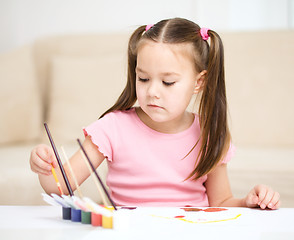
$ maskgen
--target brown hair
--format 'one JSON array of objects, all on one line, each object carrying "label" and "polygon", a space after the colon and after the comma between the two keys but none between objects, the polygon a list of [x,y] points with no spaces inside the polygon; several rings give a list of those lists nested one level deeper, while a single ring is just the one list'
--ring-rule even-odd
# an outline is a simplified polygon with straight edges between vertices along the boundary
[{"label": "brown hair", "polygon": [[224,71],[224,58],[223,45],[219,35],[215,32],[209,29],[210,44],[201,38],[200,31],[200,27],[195,23],[185,19],[178,18],[160,21],[147,31],[145,31],[146,25],[136,29],[130,38],[128,46],[128,73],[126,86],[114,105],[104,113],[101,117],[110,112],[117,110],[128,110],[134,105],[137,99],[135,85],[136,87],[136,75],[135,70],[137,62],[137,51],[139,43],[146,40],[171,44],[191,43],[194,49],[193,58],[195,62],[195,68],[198,73],[207,69],[203,85],[199,109],[199,117],[201,132],[200,138],[190,152],[200,143],[200,150],[195,164],[195,168],[188,177],[196,180],[208,173],[219,163],[227,152],[230,144],[230,135],[227,122],[227,108],[226,93]]}]

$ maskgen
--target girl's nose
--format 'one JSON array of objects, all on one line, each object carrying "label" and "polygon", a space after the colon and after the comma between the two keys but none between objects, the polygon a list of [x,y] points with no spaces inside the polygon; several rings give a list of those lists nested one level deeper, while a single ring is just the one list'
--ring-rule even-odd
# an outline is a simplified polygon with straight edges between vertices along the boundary
[{"label": "girl's nose", "polygon": [[152,97],[159,98],[160,94],[159,95],[160,89],[160,88],[159,84],[155,81],[150,81],[150,83],[148,87],[147,92],[148,96]]}]

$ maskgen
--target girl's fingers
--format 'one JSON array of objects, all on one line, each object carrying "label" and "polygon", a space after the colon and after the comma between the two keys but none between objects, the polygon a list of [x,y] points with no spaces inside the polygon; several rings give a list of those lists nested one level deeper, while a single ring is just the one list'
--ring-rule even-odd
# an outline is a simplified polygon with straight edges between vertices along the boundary
[{"label": "girl's fingers", "polygon": [[269,208],[270,209],[275,209],[279,208],[280,204],[280,197],[279,193],[274,191],[270,188],[266,186],[262,185],[258,185],[255,189],[257,194],[259,198],[258,205],[259,205],[261,209]]},{"label": "girl's fingers", "polygon": [[49,171],[49,169],[45,169],[39,166],[34,162],[32,162],[31,168],[33,172],[38,173],[36,174],[50,175],[52,174],[51,169],[51,167]]},{"label": "girl's fingers", "polygon": [[262,205],[261,204],[265,198],[265,197],[267,193],[267,188],[265,186],[261,185],[258,185],[254,187],[255,192],[258,197],[258,205]]},{"label": "girl's fingers", "polygon": [[246,201],[246,205],[249,207],[254,207],[258,206],[258,200],[259,200],[257,195],[256,194],[254,190],[251,190],[249,194],[247,196]]},{"label": "girl's fingers", "polygon": [[57,161],[54,159],[54,161],[52,163],[53,168],[56,168],[58,165]]},{"label": "girl's fingers", "polygon": [[53,162],[54,157],[52,153],[50,148],[47,147],[49,146],[40,145],[42,146],[37,147],[36,151],[36,155],[41,159],[44,161],[45,161],[50,164]]},{"label": "girl's fingers", "polygon": [[278,209],[280,206],[280,197],[279,193],[274,191],[270,188],[268,186],[262,185],[257,185],[250,191],[246,198],[246,205],[249,207],[258,207],[258,206],[262,209],[268,208],[271,209]]},{"label": "girl's fingers", "polygon": [[260,204],[260,208],[264,209],[268,206],[271,201],[274,194],[274,192],[271,188],[267,188],[267,191],[263,199],[260,203],[259,206]]},{"label": "girl's fingers", "polygon": [[274,192],[273,196],[270,202],[267,206],[267,207],[271,209],[275,209],[279,208],[280,204],[280,196],[278,192]]},{"label": "girl's fingers", "polygon": [[280,199],[272,209],[274,210],[279,208],[281,204],[281,203]]},{"label": "girl's fingers", "polygon": [[36,152],[37,155],[42,159],[53,166],[53,168],[56,168],[58,165],[56,158],[54,154],[53,150],[46,145],[42,145],[42,147],[40,147],[39,151]]},{"label": "girl's fingers", "polygon": [[30,161],[30,163],[32,171],[36,172],[37,173],[43,173],[41,174],[48,173],[46,174],[50,173],[52,166],[51,164],[43,160],[43,158],[40,158],[38,154],[34,153],[32,153]]}]

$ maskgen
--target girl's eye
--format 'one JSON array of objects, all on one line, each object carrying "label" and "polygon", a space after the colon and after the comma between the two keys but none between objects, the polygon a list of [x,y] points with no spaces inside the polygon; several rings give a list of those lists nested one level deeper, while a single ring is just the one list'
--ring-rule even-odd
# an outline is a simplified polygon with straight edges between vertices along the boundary
[{"label": "girl's eye", "polygon": [[146,82],[150,79],[146,78],[138,78],[139,81],[144,82]]},{"label": "girl's eye", "polygon": [[167,86],[170,86],[174,84],[176,82],[169,82],[163,81],[163,84]]}]

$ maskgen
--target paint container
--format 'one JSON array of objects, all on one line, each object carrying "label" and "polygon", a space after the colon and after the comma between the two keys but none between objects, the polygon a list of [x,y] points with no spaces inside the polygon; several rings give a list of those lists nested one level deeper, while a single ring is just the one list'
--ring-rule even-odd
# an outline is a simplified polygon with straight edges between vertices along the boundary
[{"label": "paint container", "polygon": [[76,222],[81,222],[81,209],[79,209],[71,208],[71,221]]},{"label": "paint container", "polygon": [[[112,229],[113,227],[113,216],[103,215],[102,216],[102,226],[103,228]],[[115,210],[114,209],[113,207],[104,207],[107,209],[111,211]]]},{"label": "paint container", "polygon": [[91,224],[91,212],[87,211],[82,211],[81,214],[81,222],[84,224]]},{"label": "paint container", "polygon": [[102,226],[103,228],[112,229],[113,225],[113,216],[109,217],[104,215],[102,217]]},{"label": "paint container", "polygon": [[91,217],[91,222],[92,226],[102,226],[102,216],[103,215],[92,212]]},{"label": "paint container", "polygon": [[71,208],[67,207],[62,207],[62,219],[67,220],[71,220]]},{"label": "paint container", "polygon": [[113,228],[114,230],[123,231],[128,230],[130,225],[130,214],[131,214],[129,210],[119,209],[121,210],[114,211],[113,214]]}]

